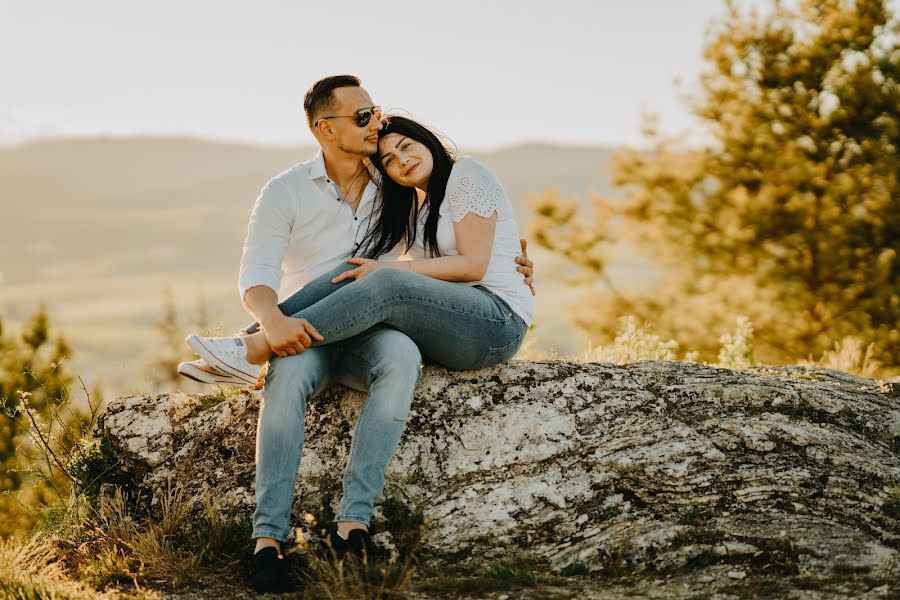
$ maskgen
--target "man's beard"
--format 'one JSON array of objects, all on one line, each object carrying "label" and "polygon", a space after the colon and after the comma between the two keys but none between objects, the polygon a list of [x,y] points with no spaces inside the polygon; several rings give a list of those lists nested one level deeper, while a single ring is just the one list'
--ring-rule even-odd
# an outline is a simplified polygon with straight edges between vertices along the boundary
[{"label": "man's beard", "polygon": [[362,158],[368,158],[374,155],[377,150],[369,151],[363,148],[353,148],[345,145],[341,142],[338,142],[338,148],[342,151],[349,154],[358,156]]}]

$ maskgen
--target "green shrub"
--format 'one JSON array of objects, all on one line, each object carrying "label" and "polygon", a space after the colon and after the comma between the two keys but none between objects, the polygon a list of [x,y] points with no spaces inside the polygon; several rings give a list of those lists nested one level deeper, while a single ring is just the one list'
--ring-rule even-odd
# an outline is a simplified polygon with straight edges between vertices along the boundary
[{"label": "green shrub", "polygon": [[80,492],[92,497],[98,494],[100,487],[103,483],[121,483],[121,477],[115,472],[121,461],[105,437],[93,440],[83,441],[78,444],[69,462],[67,469],[75,481]]}]

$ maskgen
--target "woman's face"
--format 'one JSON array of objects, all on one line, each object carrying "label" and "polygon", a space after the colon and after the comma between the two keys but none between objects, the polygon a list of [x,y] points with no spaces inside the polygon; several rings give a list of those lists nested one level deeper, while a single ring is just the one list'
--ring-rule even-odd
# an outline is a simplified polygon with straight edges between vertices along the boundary
[{"label": "woman's face", "polygon": [[411,138],[399,133],[389,133],[379,140],[379,152],[383,167],[388,176],[399,185],[427,190],[428,184],[433,168],[433,157],[425,145]]}]

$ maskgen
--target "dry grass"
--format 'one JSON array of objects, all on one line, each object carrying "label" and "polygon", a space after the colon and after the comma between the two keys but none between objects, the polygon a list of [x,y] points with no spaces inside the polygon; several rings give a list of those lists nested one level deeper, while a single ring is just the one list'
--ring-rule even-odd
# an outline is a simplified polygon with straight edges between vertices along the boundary
[{"label": "dry grass", "polygon": [[[595,347],[590,345],[580,354],[565,356],[543,351],[527,338],[516,358],[520,360],[566,360],[574,362],[606,362],[621,364],[643,360],[676,360],[679,343],[674,340],[665,341],[658,335],[651,333],[649,325],[638,326],[635,316],[622,317],[615,339],[608,345]],[[833,349],[825,352],[817,359],[810,358],[795,362],[800,366],[832,369],[866,378],[877,378],[882,370],[882,365],[875,357],[878,352],[874,343],[867,343],[859,337],[848,336],[835,343]],[[719,341],[721,345],[716,362],[707,364],[713,366],[738,370],[746,369],[759,364],[754,355],[754,325],[746,316],[737,316],[734,331],[720,336]],[[698,352],[688,351],[681,356],[680,360],[697,362]]]},{"label": "dry grass", "polygon": [[248,522],[232,519],[233,513],[221,510],[210,496],[203,497],[202,513],[198,519],[191,503],[175,488],[158,496],[153,514],[140,514],[136,507],[140,505],[137,499],[131,500],[118,489],[112,497],[98,497],[96,507],[83,522],[58,529],[53,539],[52,559],[72,577],[99,589],[116,589],[139,590],[141,586],[172,589],[203,583],[204,579],[237,583],[243,570],[240,560],[249,552],[250,529]]},{"label": "dry grass", "polygon": [[852,336],[847,336],[835,343],[833,349],[825,352],[818,360],[810,360],[797,363],[803,366],[828,368],[868,378],[875,377],[881,368],[881,364],[874,358],[875,352],[875,343],[866,344],[862,339]]},{"label": "dry grass", "polygon": [[98,594],[83,584],[68,578],[58,564],[54,562],[53,552],[49,550],[44,539],[36,537],[24,543],[8,540],[0,541],[0,589],[6,598],[36,599],[52,597],[77,599],[111,597],[104,594]]},{"label": "dry grass", "polygon": [[[49,507],[40,526],[25,542],[6,541],[0,550],[0,598],[112,598],[130,594],[141,598],[145,587],[161,590],[224,589],[247,594],[245,580],[251,560],[251,527],[247,517],[239,518],[236,508],[221,507],[213,496],[186,497],[179,488],[171,487],[151,499],[127,496],[122,487],[112,486],[113,495],[105,495],[100,485],[90,485]],[[370,564],[347,563],[307,554],[302,571],[297,573],[303,598],[398,598],[407,596],[415,568],[414,552],[409,551],[420,539],[421,511],[407,509],[404,504],[388,500],[383,506],[398,546],[396,556]],[[108,459],[101,444],[86,444],[69,464],[80,480],[94,480],[95,470],[105,472]],[[202,404],[215,404],[230,397],[228,391],[205,398]]]},{"label": "dry grass", "polygon": [[[619,364],[642,360],[675,360],[679,344],[674,340],[665,341],[656,334],[651,333],[648,325],[638,326],[636,318],[631,315],[619,319],[620,325],[616,337],[610,344],[595,346],[589,343],[586,349],[579,354],[563,356],[554,351],[542,351],[533,339],[528,336],[515,358],[521,360],[565,360],[575,362],[607,362]],[[689,352],[684,360],[692,360],[693,356]]]},{"label": "dry grass", "polygon": [[584,351],[583,362],[610,362],[618,364],[640,360],[675,360],[679,342],[672,340],[664,341],[657,335],[649,332],[648,326],[638,327],[636,318],[632,316],[620,318],[620,327],[616,336],[610,345],[594,347],[590,346]]},{"label": "dry grass", "polygon": [[127,597],[137,600],[162,600],[162,596],[155,592],[137,587],[125,596],[115,590],[101,592],[83,582],[74,579],[66,573],[50,539],[44,535],[33,537],[24,543],[11,540],[0,540],[0,594],[5,599],[14,600],[100,600]]},{"label": "dry grass", "polygon": [[[82,522],[62,521],[53,527],[54,531],[37,534],[25,542],[4,542],[0,549],[0,598],[32,599],[45,598],[161,598],[155,590],[173,590],[202,589],[212,585],[217,589],[232,589],[241,595],[247,592],[245,580],[251,554],[249,524],[220,509],[210,496],[203,497],[199,519],[195,505],[175,488],[157,496],[153,514],[141,514],[136,507],[147,504],[130,498],[117,489],[113,496],[97,498],[95,507]],[[390,600],[407,597],[411,589],[417,561],[414,553],[402,551],[393,556],[373,562],[341,561],[317,553],[292,554],[300,598],[346,600],[361,598]]]},{"label": "dry grass", "polygon": [[412,557],[393,561],[363,562],[340,560],[311,555],[305,563],[300,579],[304,598],[335,600],[355,600],[363,598],[374,600],[390,600],[406,598],[411,590],[416,569]]}]

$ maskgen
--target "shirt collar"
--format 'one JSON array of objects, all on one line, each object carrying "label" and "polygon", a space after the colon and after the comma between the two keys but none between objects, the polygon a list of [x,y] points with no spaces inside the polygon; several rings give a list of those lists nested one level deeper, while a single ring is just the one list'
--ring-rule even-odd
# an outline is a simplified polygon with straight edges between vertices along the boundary
[{"label": "shirt collar", "polygon": [[[381,173],[374,167],[369,167],[370,176],[370,180],[363,192],[363,195],[360,201],[360,205],[370,202],[377,196],[380,189]],[[310,163],[308,175],[311,180],[319,179],[327,176],[324,159],[324,154],[320,148]]]},{"label": "shirt collar", "polygon": [[320,148],[312,160],[308,171],[310,180],[313,180],[328,176],[325,168],[324,155]]},{"label": "shirt collar", "polygon": [[[324,155],[321,149],[319,149],[314,157],[310,162],[308,173],[309,178],[313,180],[327,176],[324,159]],[[373,166],[369,168],[371,178],[377,186],[381,180],[381,173]]]}]

